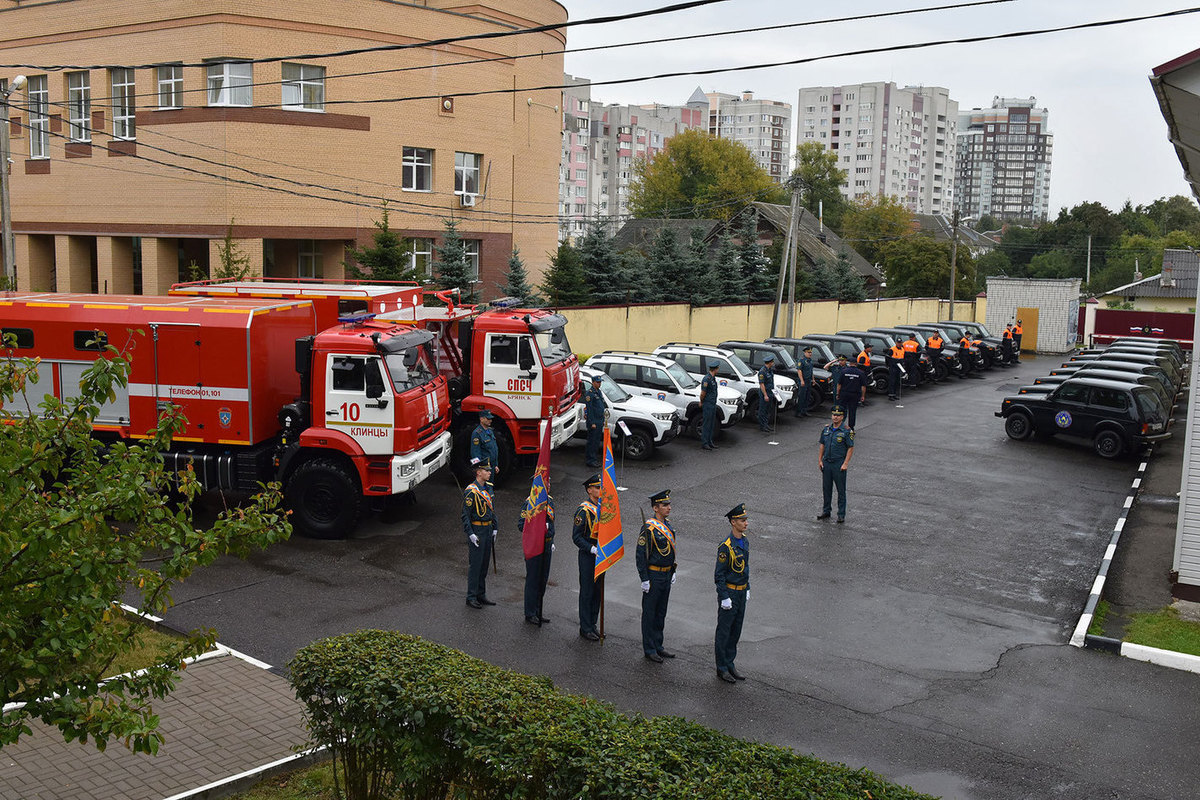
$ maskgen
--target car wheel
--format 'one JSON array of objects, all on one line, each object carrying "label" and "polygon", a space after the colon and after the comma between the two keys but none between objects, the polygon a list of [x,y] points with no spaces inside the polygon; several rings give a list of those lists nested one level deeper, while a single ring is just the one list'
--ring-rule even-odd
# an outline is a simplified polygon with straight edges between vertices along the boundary
[{"label": "car wheel", "polygon": [[1093,443],[1094,449],[1097,455],[1107,459],[1115,459],[1124,453],[1124,443],[1122,437],[1117,432],[1110,430],[1104,430],[1096,434]]},{"label": "car wheel", "polygon": [[1014,412],[1005,419],[1005,432],[1011,438],[1019,441],[1028,439],[1031,435],[1033,431],[1032,421],[1028,415],[1022,412]]},{"label": "car wheel", "polygon": [[624,455],[634,461],[645,461],[654,453],[655,445],[652,436],[640,427],[631,427],[629,435],[623,437]]},{"label": "car wheel", "polygon": [[949,375],[949,369],[944,362],[940,361],[936,365],[934,379],[937,381],[944,381]]},{"label": "car wheel", "polygon": [[302,536],[318,539],[343,539],[356,527],[364,502],[357,477],[339,462],[325,458],[315,458],[300,465],[290,477],[284,490],[285,505],[291,510],[294,530]]},{"label": "car wheel", "polygon": [[[701,433],[702,423],[702,412],[697,412],[688,417],[684,425],[683,433],[688,436],[694,438],[699,438]],[[714,427],[719,429],[720,425],[719,412],[717,423]]]},{"label": "car wheel", "polygon": [[880,370],[872,372],[871,381],[870,388],[873,393],[878,394],[887,394],[889,378],[887,370]]},{"label": "car wheel", "polygon": [[814,385],[809,387],[807,399],[807,408],[804,410],[810,412],[817,409],[823,401],[823,393],[821,389]]}]

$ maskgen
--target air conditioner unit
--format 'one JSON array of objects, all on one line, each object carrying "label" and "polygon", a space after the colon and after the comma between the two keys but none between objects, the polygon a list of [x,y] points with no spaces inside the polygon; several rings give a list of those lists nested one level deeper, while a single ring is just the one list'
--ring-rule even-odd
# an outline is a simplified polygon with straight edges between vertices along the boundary
[{"label": "air conditioner unit", "polygon": [[462,207],[473,207],[476,203],[477,195],[473,194],[464,194],[460,196]]}]

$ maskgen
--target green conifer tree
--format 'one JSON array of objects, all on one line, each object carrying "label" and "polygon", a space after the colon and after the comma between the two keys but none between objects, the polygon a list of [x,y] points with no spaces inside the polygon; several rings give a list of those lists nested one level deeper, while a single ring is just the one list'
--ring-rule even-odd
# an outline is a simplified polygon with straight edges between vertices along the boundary
[{"label": "green conifer tree", "polygon": [[524,263],[519,254],[519,249],[514,248],[508,262],[508,267],[505,277],[505,283],[499,287],[502,296],[518,298],[523,306],[530,307],[539,307],[544,301],[528,281],[528,275]]},{"label": "green conifer tree", "polygon": [[580,239],[576,248],[580,258],[583,276],[594,302],[601,303],[616,303],[622,301],[620,287],[615,286],[620,258],[613,247],[610,226],[607,218],[598,215],[587,222],[584,235]]},{"label": "green conifer tree", "polygon": [[434,247],[434,274],[443,289],[459,288],[460,302],[465,303],[475,302],[476,298],[477,275],[475,275],[459,230],[457,221],[451,218],[443,219],[444,230],[441,243]]},{"label": "green conifer tree", "polygon": [[347,275],[359,279],[398,281],[413,281],[418,279],[413,261],[413,241],[396,233],[389,227],[389,211],[386,200],[381,205],[381,219],[374,222],[373,246],[363,248],[349,247],[346,251],[347,258],[343,263]]},{"label": "green conifer tree", "polygon": [[739,258],[748,296],[751,301],[763,301],[774,300],[777,286],[777,265],[772,265],[771,260],[764,255],[762,247],[758,243],[758,215],[756,210],[752,208],[742,216],[742,223],[738,231],[739,247]]},{"label": "green conifer tree", "polygon": [[721,236],[714,261],[718,290],[718,299],[714,302],[727,303],[740,303],[747,302],[746,282],[743,275],[737,247],[727,229]]},{"label": "green conifer tree", "polygon": [[577,250],[569,242],[565,241],[559,244],[557,252],[551,257],[551,267],[545,274],[541,288],[545,295],[549,305],[556,308],[583,305],[590,301],[590,295],[584,281],[582,264]]}]

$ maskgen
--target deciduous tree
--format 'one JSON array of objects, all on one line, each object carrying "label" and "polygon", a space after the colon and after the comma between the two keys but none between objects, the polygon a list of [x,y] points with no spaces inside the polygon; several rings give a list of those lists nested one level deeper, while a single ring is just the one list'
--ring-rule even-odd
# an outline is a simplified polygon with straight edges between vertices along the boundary
[{"label": "deciduous tree", "polygon": [[836,231],[841,230],[841,222],[848,205],[840,190],[847,180],[847,172],[839,168],[837,153],[827,149],[817,141],[803,142],[796,150],[796,166],[791,177],[799,184],[801,205],[815,215],[823,212],[824,223]]},{"label": "deciduous tree", "polygon": [[914,233],[913,215],[897,197],[882,195],[878,196],[868,196],[852,204],[843,217],[842,228],[842,239],[871,263],[881,262],[880,252],[883,245]]}]

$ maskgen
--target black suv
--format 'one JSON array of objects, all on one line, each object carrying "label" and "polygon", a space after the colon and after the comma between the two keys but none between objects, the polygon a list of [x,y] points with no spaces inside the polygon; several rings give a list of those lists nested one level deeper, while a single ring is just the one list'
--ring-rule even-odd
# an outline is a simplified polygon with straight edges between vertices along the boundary
[{"label": "black suv", "polygon": [[1003,360],[998,341],[995,337],[987,337],[979,335],[976,330],[959,321],[944,321],[933,323],[921,323],[927,325],[937,326],[953,337],[952,341],[957,346],[964,333],[973,341],[980,342],[977,346],[983,365],[983,369],[990,369],[998,364],[1002,364]]},{"label": "black suv", "polygon": [[1005,397],[996,416],[1005,419],[1005,433],[1014,440],[1024,440],[1035,434],[1041,439],[1060,434],[1089,440],[1097,454],[1108,459],[1116,458],[1151,443],[1169,438],[1167,427],[1169,413],[1154,390],[1146,386],[1087,377],[1071,377],[1048,393],[1026,393]]},{"label": "black suv", "polygon": [[[857,336],[837,334],[814,334],[807,334],[802,338],[825,342],[836,357],[845,355],[849,363],[856,364],[858,354],[863,351],[865,342]],[[871,354],[871,367],[867,375],[867,385],[872,392],[878,394],[886,394],[888,386],[888,369],[882,354]]]},{"label": "black suv", "polygon": [[[799,384],[798,364],[792,355],[791,347],[778,343],[731,340],[722,342],[718,346],[733,352],[747,364],[756,371],[765,365],[765,358],[769,354],[775,358],[773,369],[775,373],[791,378]],[[827,370],[820,369],[825,378],[825,385],[821,383],[815,358],[814,361],[813,386],[809,387],[807,412],[816,409],[823,401],[825,396],[830,390],[830,376]]]}]

